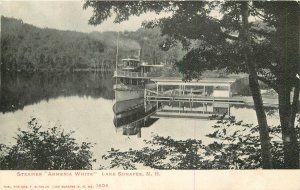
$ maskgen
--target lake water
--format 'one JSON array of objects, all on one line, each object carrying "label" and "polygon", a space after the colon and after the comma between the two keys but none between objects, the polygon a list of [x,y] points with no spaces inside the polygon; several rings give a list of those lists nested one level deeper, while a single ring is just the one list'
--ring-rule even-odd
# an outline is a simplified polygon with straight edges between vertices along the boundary
[{"label": "lake water", "polygon": [[[115,128],[113,106],[115,104],[114,95],[112,74],[91,73],[85,72],[84,73],[38,74],[29,74],[19,73],[2,75],[0,98],[0,143],[11,144],[15,143],[13,138],[16,134],[18,128],[25,129],[27,124],[31,117],[37,118],[46,128],[57,124],[67,131],[75,131],[74,136],[78,142],[85,141],[96,143],[93,149],[94,157],[99,159],[97,163],[105,164],[100,159],[102,155],[112,148],[124,150],[131,148],[136,149],[144,146],[143,139],[151,139],[152,135],[170,136],[176,139],[186,139],[193,138],[200,139],[205,143],[209,142],[213,140],[204,136],[213,130],[211,127],[216,121],[212,120],[182,119],[164,118],[159,119],[149,126],[141,128],[140,134],[140,138],[136,135],[124,135],[122,128]],[[257,124],[255,112],[252,108],[243,108],[231,107],[231,114],[239,120],[243,120],[247,122]],[[269,125],[278,124],[278,113],[276,111],[269,121]],[[97,165],[93,168],[97,169]]]}]

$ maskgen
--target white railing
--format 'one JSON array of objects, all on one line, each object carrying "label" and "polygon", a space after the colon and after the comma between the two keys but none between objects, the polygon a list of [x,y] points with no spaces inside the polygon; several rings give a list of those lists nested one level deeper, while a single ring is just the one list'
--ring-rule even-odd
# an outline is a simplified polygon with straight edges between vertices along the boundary
[{"label": "white railing", "polygon": [[148,90],[150,89],[145,89],[145,96],[150,96],[148,95],[152,96],[150,95],[156,95],[157,96],[158,95],[156,91]]},{"label": "white railing", "polygon": [[146,73],[135,72],[125,71],[118,71],[116,72],[115,70],[114,74],[115,76],[124,77],[145,77],[147,76]]}]

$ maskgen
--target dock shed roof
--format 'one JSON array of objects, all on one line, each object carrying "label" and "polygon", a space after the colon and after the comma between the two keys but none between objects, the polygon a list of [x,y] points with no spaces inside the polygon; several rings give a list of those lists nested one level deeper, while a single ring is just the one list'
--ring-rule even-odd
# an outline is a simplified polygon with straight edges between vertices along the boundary
[{"label": "dock shed roof", "polygon": [[206,78],[198,80],[187,81],[183,81],[179,78],[154,78],[150,80],[154,81],[157,85],[175,85],[194,86],[229,86],[236,81],[236,79],[230,78]]}]

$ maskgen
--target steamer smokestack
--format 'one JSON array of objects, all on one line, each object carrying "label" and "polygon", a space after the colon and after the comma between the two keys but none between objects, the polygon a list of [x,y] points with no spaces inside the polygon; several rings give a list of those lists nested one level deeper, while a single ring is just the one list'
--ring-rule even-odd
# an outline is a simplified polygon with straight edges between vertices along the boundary
[{"label": "steamer smokestack", "polygon": [[141,47],[138,51],[138,58],[141,62]]}]

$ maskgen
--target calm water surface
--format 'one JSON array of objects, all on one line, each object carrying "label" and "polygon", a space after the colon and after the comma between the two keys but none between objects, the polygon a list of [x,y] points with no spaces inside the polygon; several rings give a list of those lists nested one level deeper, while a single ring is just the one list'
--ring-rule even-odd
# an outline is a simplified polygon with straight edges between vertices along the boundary
[{"label": "calm water surface", "polygon": [[[116,128],[114,124],[114,117],[113,106],[116,101],[114,97],[112,74],[88,73],[36,74],[7,74],[2,77],[2,81],[0,97],[0,143],[11,144],[15,143],[13,138],[16,133],[18,128],[25,129],[27,124],[31,117],[37,117],[44,127],[49,127],[57,124],[67,131],[75,131],[74,137],[80,142],[85,141],[96,143],[93,149],[95,159],[100,157],[112,148],[124,150],[131,148],[139,148],[143,147],[143,139],[151,139],[152,135],[157,134],[163,136],[170,136],[176,139],[185,139],[192,138],[201,139],[204,143],[211,142],[210,138],[204,136],[213,130],[211,126],[217,121],[209,120],[185,119],[159,119],[151,125],[147,127],[141,128],[141,139],[136,135],[131,136],[123,134],[122,128]],[[256,118],[255,111],[250,108],[238,108],[232,107],[231,112],[237,119],[256,124]],[[278,124],[278,114],[276,111],[269,121],[270,124]]]}]

